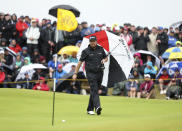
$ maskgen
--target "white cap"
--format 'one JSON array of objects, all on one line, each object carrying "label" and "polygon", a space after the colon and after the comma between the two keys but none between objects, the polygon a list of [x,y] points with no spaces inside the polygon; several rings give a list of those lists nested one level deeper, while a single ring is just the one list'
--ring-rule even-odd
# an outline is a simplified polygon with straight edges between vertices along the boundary
[{"label": "white cap", "polygon": [[150,75],[151,74],[144,74],[145,79],[146,77],[151,78]]}]

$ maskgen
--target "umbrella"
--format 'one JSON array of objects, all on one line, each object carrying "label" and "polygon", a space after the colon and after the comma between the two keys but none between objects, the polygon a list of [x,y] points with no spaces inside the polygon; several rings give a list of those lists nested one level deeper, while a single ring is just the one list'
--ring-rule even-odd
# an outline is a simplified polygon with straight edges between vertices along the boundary
[{"label": "umbrella", "polygon": [[74,7],[73,7],[69,5],[58,5],[53,7],[49,10],[49,14],[55,17],[57,17],[57,9],[63,9],[68,10],[73,12],[76,17],[79,17],[80,15],[80,11]]},{"label": "umbrella", "polygon": [[120,82],[126,80],[128,77],[130,73],[132,67],[134,63],[134,59],[132,54],[131,53],[125,40],[122,38],[114,34],[107,31],[100,31],[93,34],[84,37],[79,51],[77,56],[78,58],[78,60],[81,56],[82,51],[87,48],[89,44],[89,40],[90,36],[96,36],[97,38],[98,45],[103,47],[106,53],[107,55],[108,53],[108,62],[105,63],[104,75],[103,76],[102,85],[106,87],[113,87],[114,83]]},{"label": "umbrella", "polygon": [[[71,68],[74,64],[76,67],[77,63],[74,63],[72,62],[67,64],[63,67],[63,70],[67,72],[68,74],[71,70]],[[78,70],[81,72],[83,72],[83,69],[81,68]]]},{"label": "umbrella", "polygon": [[182,58],[182,47],[173,47],[168,49],[163,53],[162,58],[167,59],[177,59]]},{"label": "umbrella", "polygon": [[30,65],[25,65],[21,68],[19,73],[16,79],[16,81],[20,79],[24,79],[25,77],[25,75],[23,74],[28,73],[30,78],[31,78],[33,74],[35,71],[34,69],[44,69],[48,68],[41,64],[28,64]]},{"label": "umbrella", "polygon": [[171,62],[163,66],[160,70],[156,78],[158,79],[160,75],[161,75],[164,68],[166,68],[168,70],[168,74],[171,76],[174,74],[176,69],[179,69],[181,76],[182,74],[182,62],[174,61],[175,62]]},{"label": "umbrella", "polygon": [[71,67],[74,65],[75,66],[78,64],[76,63],[71,62],[71,63],[66,64],[63,68],[63,70],[67,72],[68,74],[71,70]]},{"label": "umbrella", "polygon": [[58,53],[60,55],[67,54],[68,55],[72,55],[73,52],[77,52],[76,53],[79,51],[79,47],[73,46],[66,46],[62,48],[61,48]]},{"label": "umbrella", "polygon": [[179,22],[176,22],[169,26],[175,28],[180,26],[182,23],[182,21],[177,21]]},{"label": "umbrella", "polygon": [[[154,58],[155,64],[159,69],[160,67],[160,59],[155,55],[151,52],[149,51],[140,50],[136,52],[133,54],[138,53],[140,53],[142,57],[143,56],[146,57],[148,55],[152,56],[153,60]],[[145,57],[145,59],[146,59],[146,58]]]}]

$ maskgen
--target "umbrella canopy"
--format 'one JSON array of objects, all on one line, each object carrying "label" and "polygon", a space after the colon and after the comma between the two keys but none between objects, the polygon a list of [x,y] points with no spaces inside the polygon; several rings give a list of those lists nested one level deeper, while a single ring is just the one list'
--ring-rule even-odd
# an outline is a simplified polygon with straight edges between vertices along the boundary
[{"label": "umbrella canopy", "polygon": [[170,76],[174,75],[176,69],[179,69],[180,74],[182,75],[182,62],[174,61],[175,62],[171,62],[163,66],[160,70],[156,78],[158,79],[159,77],[162,73],[164,68],[167,69],[168,73]]},{"label": "umbrella canopy", "polygon": [[[98,45],[103,47],[106,53],[106,54],[110,53],[110,55],[108,55],[108,62],[105,63],[104,75],[103,76],[102,85],[106,87],[113,87],[114,83],[120,82],[126,80],[128,77],[130,73],[132,67],[134,63],[134,59],[132,53],[131,53],[125,40],[118,36],[112,33],[105,31],[101,31],[99,32],[98,32],[88,36],[85,36],[83,40],[79,51],[77,56],[78,58],[78,60],[81,56],[82,51],[87,48],[89,44],[89,40],[90,36],[96,36],[97,38]],[[86,71],[84,69],[82,70]],[[82,67],[84,68],[84,66]]]},{"label": "umbrella canopy", "polygon": [[21,68],[19,73],[16,79],[16,81],[20,79],[24,79],[25,77],[25,73],[28,73],[30,78],[31,78],[33,74],[35,71],[34,69],[46,69],[48,68],[41,64],[28,64],[30,65],[26,65]]},{"label": "umbrella canopy", "polygon": [[[71,62],[71,63],[66,64],[63,68],[63,70],[67,72],[68,73],[69,73],[73,70],[72,69],[71,67],[74,65],[75,66],[78,64],[76,63]],[[79,70],[80,72],[83,71],[81,67]]]},{"label": "umbrella canopy", "polygon": [[144,59],[145,60],[147,55],[153,56],[152,57],[152,59],[154,59],[155,64],[159,69],[160,67],[160,60],[157,56],[152,53],[153,52],[142,50],[140,50],[136,52],[133,54],[138,53],[140,53],[143,58],[143,56],[146,57],[141,59],[143,60]]},{"label": "umbrella canopy", "polygon": [[182,47],[174,47],[167,49],[162,56],[162,58],[167,59],[178,59],[182,58]]},{"label": "umbrella canopy", "polygon": [[79,47],[73,46],[66,46],[62,48],[61,48],[58,53],[60,55],[67,54],[68,55],[72,55],[73,52],[77,52],[76,53],[79,51]]},{"label": "umbrella canopy", "polygon": [[58,5],[53,7],[49,10],[49,14],[55,17],[57,17],[57,9],[63,9],[68,10],[73,12],[76,17],[79,17],[80,15],[80,11],[74,7],[69,5]]},{"label": "umbrella canopy", "polygon": [[169,26],[175,28],[180,26],[182,23],[182,21],[177,21],[179,22],[176,22]]}]

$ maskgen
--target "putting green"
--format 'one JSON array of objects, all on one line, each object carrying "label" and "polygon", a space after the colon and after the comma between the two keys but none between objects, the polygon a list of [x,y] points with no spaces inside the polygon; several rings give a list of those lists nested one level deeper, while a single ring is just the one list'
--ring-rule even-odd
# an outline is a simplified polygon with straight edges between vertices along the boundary
[{"label": "putting green", "polygon": [[101,97],[101,101],[103,109],[102,116],[93,115],[95,116],[90,116],[86,114],[86,109],[89,96],[73,95],[61,93],[56,93],[55,116],[55,124],[53,128],[51,124],[52,106],[52,97],[53,93],[51,92],[36,91],[20,89],[8,89],[0,88],[0,131],[137,131],[182,131],[182,100],[157,100],[133,99],[121,97],[117,97],[109,96]]}]

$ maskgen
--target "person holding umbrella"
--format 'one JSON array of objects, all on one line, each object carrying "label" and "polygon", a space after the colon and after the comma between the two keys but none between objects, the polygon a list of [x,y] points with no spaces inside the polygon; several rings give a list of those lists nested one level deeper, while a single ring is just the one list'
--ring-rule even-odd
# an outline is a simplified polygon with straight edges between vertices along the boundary
[{"label": "person holding umbrella", "polygon": [[101,114],[102,107],[101,109],[100,101],[98,93],[98,90],[101,85],[103,75],[103,71],[104,67],[103,64],[108,61],[108,59],[103,48],[97,45],[97,40],[96,36],[90,36],[89,41],[89,45],[86,49],[82,51],[81,57],[77,65],[73,78],[75,80],[77,79],[77,75],[80,68],[83,62],[85,62],[85,66],[87,78],[89,82],[90,88],[91,89],[90,94],[89,104],[87,109],[87,113],[90,115],[94,115],[94,108],[98,116],[99,115]]}]

